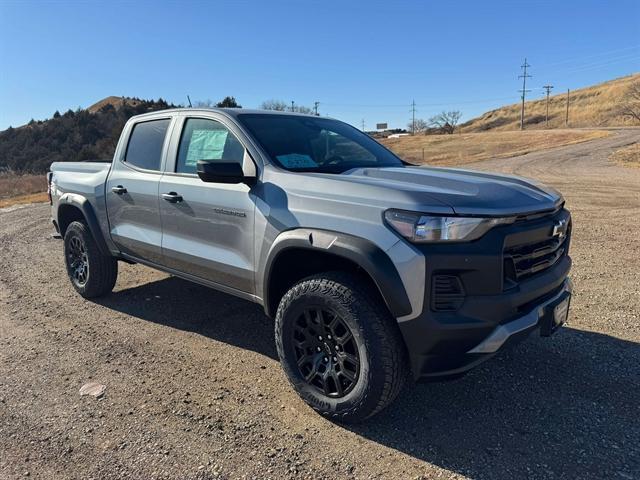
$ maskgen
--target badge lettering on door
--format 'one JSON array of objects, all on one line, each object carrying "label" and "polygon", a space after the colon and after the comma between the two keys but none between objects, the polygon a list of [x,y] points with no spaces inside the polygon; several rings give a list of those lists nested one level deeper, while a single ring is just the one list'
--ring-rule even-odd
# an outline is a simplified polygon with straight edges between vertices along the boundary
[{"label": "badge lettering on door", "polygon": [[246,216],[245,212],[232,210],[229,210],[221,208],[214,208],[214,212],[221,214],[234,216],[241,217],[246,217]]}]

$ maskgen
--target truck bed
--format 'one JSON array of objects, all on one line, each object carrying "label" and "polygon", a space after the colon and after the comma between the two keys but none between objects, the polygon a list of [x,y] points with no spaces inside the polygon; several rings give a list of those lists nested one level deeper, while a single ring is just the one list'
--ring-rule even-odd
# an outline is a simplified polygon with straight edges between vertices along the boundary
[{"label": "truck bed", "polygon": [[88,199],[91,201],[104,195],[104,186],[111,163],[103,162],[55,162],[51,164],[50,170],[53,174],[52,179],[52,194],[73,193],[79,193],[86,194]]}]

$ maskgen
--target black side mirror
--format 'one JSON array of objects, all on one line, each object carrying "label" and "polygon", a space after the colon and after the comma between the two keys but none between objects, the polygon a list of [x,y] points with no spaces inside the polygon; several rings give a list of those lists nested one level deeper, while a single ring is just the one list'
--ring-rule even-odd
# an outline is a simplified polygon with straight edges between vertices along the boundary
[{"label": "black side mirror", "polygon": [[215,161],[199,160],[197,163],[197,174],[202,181],[207,182],[234,184],[246,182],[248,179],[244,174],[242,164],[238,162],[221,162]]}]

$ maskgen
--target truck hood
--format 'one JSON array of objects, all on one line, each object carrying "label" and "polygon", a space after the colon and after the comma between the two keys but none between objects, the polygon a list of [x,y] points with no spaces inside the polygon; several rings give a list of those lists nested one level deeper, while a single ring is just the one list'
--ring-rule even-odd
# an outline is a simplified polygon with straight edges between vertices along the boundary
[{"label": "truck hood", "polygon": [[502,175],[463,169],[424,167],[405,167],[403,168],[371,168],[353,169],[339,176],[349,181],[387,187],[396,190],[402,191],[412,196],[427,196],[437,203],[448,205],[456,214],[463,215],[501,216],[520,215],[558,209],[563,203],[563,197],[558,191],[532,180],[510,175]]}]

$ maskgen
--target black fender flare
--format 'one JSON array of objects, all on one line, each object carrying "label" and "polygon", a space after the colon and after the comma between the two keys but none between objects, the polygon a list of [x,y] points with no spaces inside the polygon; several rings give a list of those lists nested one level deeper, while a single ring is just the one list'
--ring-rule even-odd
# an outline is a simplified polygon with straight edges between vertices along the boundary
[{"label": "black fender flare", "polygon": [[400,276],[393,262],[385,252],[371,241],[357,236],[325,230],[302,228],[282,232],[273,243],[266,260],[263,277],[263,298],[265,311],[269,314],[275,313],[276,305],[271,305],[269,292],[271,281],[272,270],[279,255],[290,249],[303,249],[327,253],[350,260],[364,270],[372,279],[376,285],[386,305],[393,316],[398,317],[410,314],[412,309],[409,299]]},{"label": "black fender flare", "polygon": [[82,214],[89,228],[90,232],[96,243],[101,253],[107,256],[111,256],[112,255],[103,236],[98,220],[92,205],[84,196],[68,193],[61,196],[58,202],[57,213],[57,222],[60,227],[60,209],[66,205],[67,205],[77,208]]}]

